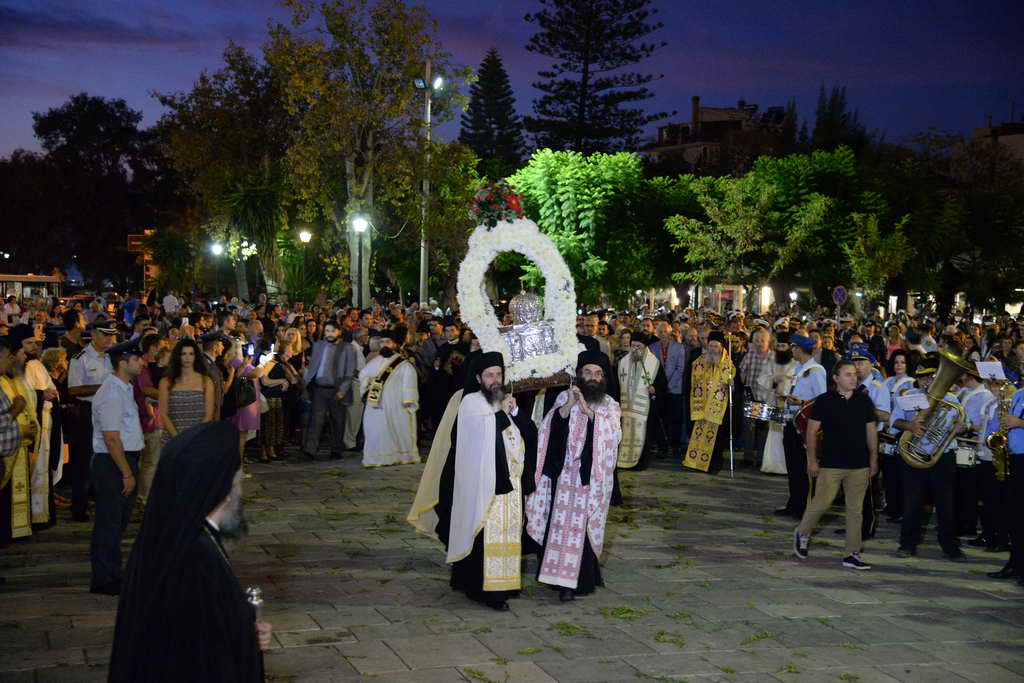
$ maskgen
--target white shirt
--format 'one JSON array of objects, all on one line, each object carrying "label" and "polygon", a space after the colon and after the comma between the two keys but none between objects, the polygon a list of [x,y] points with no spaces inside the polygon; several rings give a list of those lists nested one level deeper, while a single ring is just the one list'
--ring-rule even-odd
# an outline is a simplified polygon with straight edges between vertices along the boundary
[{"label": "white shirt", "polygon": [[[101,356],[96,350],[94,345],[90,343],[69,361],[68,384],[69,389],[80,386],[102,385],[107,376],[113,373],[109,356],[105,353]],[[77,397],[83,401],[93,403],[94,396]]]},{"label": "white shirt", "polygon": [[144,441],[137,405],[134,398],[132,385],[125,383],[112,373],[105,380],[93,398],[92,420],[93,424],[93,449],[95,453],[110,453],[103,436],[104,431],[118,431],[124,451],[143,451]]}]

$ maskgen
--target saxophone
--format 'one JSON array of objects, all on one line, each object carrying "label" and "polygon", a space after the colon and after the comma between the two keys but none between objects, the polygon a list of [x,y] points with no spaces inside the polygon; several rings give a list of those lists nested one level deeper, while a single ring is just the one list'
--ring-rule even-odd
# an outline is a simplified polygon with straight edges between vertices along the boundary
[{"label": "saxophone", "polygon": [[[1008,445],[1008,431],[1001,429],[988,436],[986,443],[992,454],[996,479],[1000,482],[1005,482],[1010,473],[1010,469]],[[1012,398],[1016,389],[1010,381],[1002,380],[997,393],[999,404],[999,413],[1001,418],[1009,413]]]}]

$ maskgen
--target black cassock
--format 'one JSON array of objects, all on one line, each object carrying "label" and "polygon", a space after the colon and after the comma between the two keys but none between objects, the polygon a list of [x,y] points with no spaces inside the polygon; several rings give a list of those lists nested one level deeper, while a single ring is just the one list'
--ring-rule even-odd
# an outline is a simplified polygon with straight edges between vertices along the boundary
[{"label": "black cassock", "polygon": [[236,431],[226,422],[202,423],[182,432],[164,447],[147,506],[142,528],[130,556],[121,593],[109,672],[110,683],[247,683],[263,681],[263,666],[255,626],[255,616],[215,531],[204,518],[229,492],[234,472],[238,468]]},{"label": "black cassock", "polygon": [[[534,490],[537,431],[526,410],[520,409],[513,419],[501,411],[495,412],[495,495],[507,494],[513,491],[502,433],[513,421],[519,430],[524,442],[525,460],[521,483],[521,492],[524,497]],[[463,592],[471,599],[481,602],[499,602],[518,595],[518,591],[483,591],[483,530],[475,536],[473,548],[469,555],[453,564],[450,584],[452,588]],[[439,538],[448,548],[456,462],[457,420],[452,427],[450,450],[440,479],[439,500],[435,510],[439,520],[436,529]],[[528,535],[522,532],[523,554],[534,554],[538,549]]]}]

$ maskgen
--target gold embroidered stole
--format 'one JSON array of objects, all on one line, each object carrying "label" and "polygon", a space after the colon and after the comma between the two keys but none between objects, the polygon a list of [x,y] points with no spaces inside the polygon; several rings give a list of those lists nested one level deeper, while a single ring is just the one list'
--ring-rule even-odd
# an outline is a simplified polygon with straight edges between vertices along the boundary
[{"label": "gold embroidered stole", "polygon": [[521,538],[523,523],[521,480],[524,467],[525,447],[517,428],[511,424],[502,433],[513,491],[495,496],[485,518],[484,535],[483,591],[517,590],[521,588]]},{"label": "gold embroidered stole", "polygon": [[387,361],[371,383],[367,391],[365,400],[365,404],[372,407],[378,407],[383,390],[385,384],[399,364],[406,359],[397,352],[392,358]]}]

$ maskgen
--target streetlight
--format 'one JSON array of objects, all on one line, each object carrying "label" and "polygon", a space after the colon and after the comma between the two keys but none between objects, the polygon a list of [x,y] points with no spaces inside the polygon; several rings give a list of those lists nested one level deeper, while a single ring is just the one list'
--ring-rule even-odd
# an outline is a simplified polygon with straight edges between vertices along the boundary
[{"label": "streetlight", "polygon": [[[219,259],[214,259],[215,281],[215,300],[218,296],[219,288]],[[223,245],[215,242],[210,247],[212,253],[216,258],[223,254],[224,249]]]},{"label": "streetlight", "polygon": [[360,309],[364,307],[362,298],[363,282],[363,244],[362,246],[363,235],[369,226],[369,222],[365,217],[357,215],[352,220],[352,227],[357,235],[357,249],[358,253],[357,262],[357,282],[358,298],[352,297],[359,302],[355,305]]},{"label": "streetlight", "polygon": [[416,89],[424,91],[425,98],[424,115],[424,121],[426,148],[424,177],[422,181],[421,218],[420,270],[419,285],[419,302],[426,302],[429,298],[427,287],[428,253],[426,235],[427,207],[430,190],[429,177],[431,125],[431,107],[432,95],[434,91],[440,91],[444,85],[444,80],[442,76],[438,75],[431,79],[432,61],[428,59],[425,66],[425,77],[413,79],[413,84]]},{"label": "streetlight", "polygon": [[308,266],[307,257],[307,246],[312,237],[312,233],[308,230],[304,229],[299,232],[298,236],[303,246],[303,259],[302,284],[303,296],[305,292],[305,287],[307,284],[307,270]]}]

